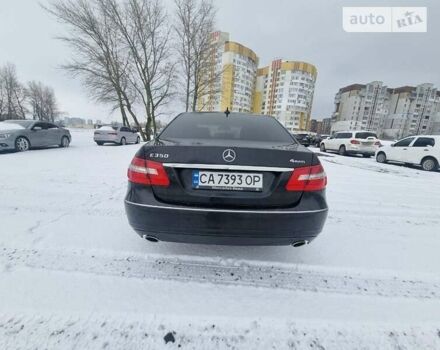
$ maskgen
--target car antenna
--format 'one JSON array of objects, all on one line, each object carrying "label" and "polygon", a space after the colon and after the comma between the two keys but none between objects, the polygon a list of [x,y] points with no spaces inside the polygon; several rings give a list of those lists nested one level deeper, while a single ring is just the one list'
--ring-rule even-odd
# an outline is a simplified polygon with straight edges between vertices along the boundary
[{"label": "car antenna", "polygon": [[227,106],[225,113],[226,117],[228,117],[230,113],[229,109]]}]

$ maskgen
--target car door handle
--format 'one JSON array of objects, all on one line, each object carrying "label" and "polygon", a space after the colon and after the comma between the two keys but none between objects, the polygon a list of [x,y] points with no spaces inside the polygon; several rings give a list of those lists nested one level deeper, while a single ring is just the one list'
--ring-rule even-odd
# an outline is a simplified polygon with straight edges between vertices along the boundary
[{"label": "car door handle", "polygon": [[424,149],[424,151],[430,151],[428,149]]},{"label": "car door handle", "polygon": [[407,148],[403,148],[403,150],[407,150]]}]

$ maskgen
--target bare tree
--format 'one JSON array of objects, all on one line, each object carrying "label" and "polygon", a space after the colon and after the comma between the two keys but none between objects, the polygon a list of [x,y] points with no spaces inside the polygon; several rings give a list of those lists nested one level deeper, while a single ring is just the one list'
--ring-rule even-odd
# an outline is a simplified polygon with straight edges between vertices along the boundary
[{"label": "bare tree", "polygon": [[28,102],[31,107],[34,120],[41,120],[53,122],[58,118],[60,114],[54,91],[52,88],[44,85],[40,82],[30,81],[26,90]]},{"label": "bare tree", "polygon": [[114,21],[108,17],[108,12],[105,8],[106,4],[100,0],[62,0],[53,2],[45,9],[63,23],[69,26],[69,34],[58,38],[67,43],[73,50],[76,57],[62,67],[75,76],[80,76],[89,92],[96,101],[111,104],[113,110],[119,109],[121,114],[124,125],[129,126],[128,116],[130,116],[144,140],[148,139],[141,127],[138,119],[134,111],[136,97],[130,80],[131,58],[123,45],[122,37]]},{"label": "bare tree", "polygon": [[146,129],[149,138],[151,134],[156,134],[156,119],[160,114],[161,109],[166,106],[172,96],[172,91],[175,74],[175,65],[171,58],[170,26],[165,9],[161,1],[157,0],[128,0],[122,7],[117,0],[98,0],[106,11],[108,16],[117,26],[126,46],[130,53],[134,70],[130,80],[142,102],[147,118]]},{"label": "bare tree", "polygon": [[177,49],[181,71],[181,81],[184,87],[183,94],[186,111],[190,110],[195,111],[200,97],[208,93],[208,86],[214,84],[221,72],[211,72],[215,63],[213,59],[216,49],[215,45],[211,39],[215,21],[216,10],[211,0],[175,0],[176,10],[176,19],[174,27],[177,40]]},{"label": "bare tree", "polygon": [[15,65],[8,63],[6,65],[0,68],[0,117],[3,119],[24,119],[26,114],[25,101],[25,90],[21,83],[18,80]]}]

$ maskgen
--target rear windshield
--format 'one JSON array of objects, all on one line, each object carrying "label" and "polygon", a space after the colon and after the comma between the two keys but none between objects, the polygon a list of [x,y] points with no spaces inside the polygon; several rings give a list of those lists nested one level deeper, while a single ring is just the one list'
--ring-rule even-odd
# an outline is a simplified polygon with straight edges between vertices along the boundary
[{"label": "rear windshield", "polygon": [[263,142],[286,143],[291,143],[295,142],[293,138],[285,128],[272,117],[262,116],[245,115],[232,113],[227,117],[222,113],[202,113],[198,114],[183,114],[179,116],[170,123],[161,134],[158,138],[167,140],[182,139],[232,140],[254,141]]},{"label": "rear windshield", "polygon": [[360,139],[367,139],[368,137],[372,137],[377,138],[377,135],[375,133],[369,132],[360,132],[356,133],[356,134],[355,138]]},{"label": "rear windshield", "polygon": [[106,131],[104,130],[111,131],[115,131],[119,128],[112,126],[103,126],[98,129],[101,130]]}]

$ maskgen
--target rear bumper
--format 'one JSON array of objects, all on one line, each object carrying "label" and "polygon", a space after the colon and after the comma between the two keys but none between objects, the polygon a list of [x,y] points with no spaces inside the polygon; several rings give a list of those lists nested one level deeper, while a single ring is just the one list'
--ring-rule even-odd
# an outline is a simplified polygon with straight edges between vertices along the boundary
[{"label": "rear bumper", "polygon": [[94,136],[94,140],[95,142],[112,143],[119,143],[119,138],[116,136]]},{"label": "rear bumper", "polygon": [[373,156],[378,148],[374,146],[351,145],[351,144],[347,146],[346,151],[347,154],[357,154],[368,155]]},{"label": "rear bumper", "polygon": [[356,150],[358,151],[354,150],[346,150],[346,153],[349,154],[357,154],[373,156],[375,155],[375,151],[370,151]]},{"label": "rear bumper", "polygon": [[152,236],[162,241],[189,243],[229,245],[289,245],[296,241],[303,240],[311,241],[321,232],[326,219],[328,210],[325,200],[324,192],[304,193],[302,200],[295,208],[255,210],[245,209],[226,209],[187,207],[165,204],[157,201],[152,192],[142,191],[142,201],[130,184],[125,201],[125,207],[129,222],[135,231],[141,236]]}]

